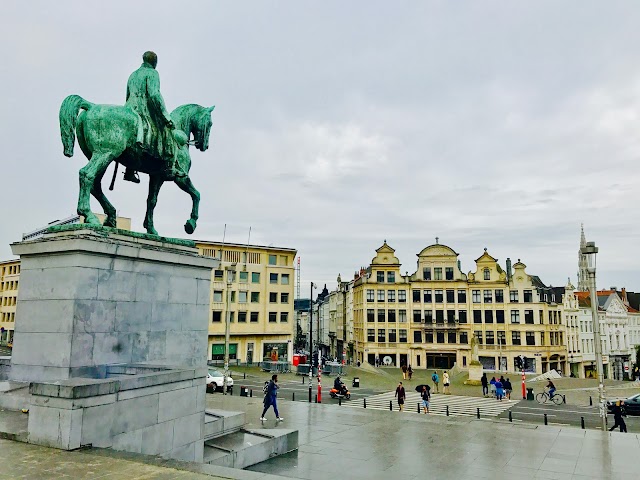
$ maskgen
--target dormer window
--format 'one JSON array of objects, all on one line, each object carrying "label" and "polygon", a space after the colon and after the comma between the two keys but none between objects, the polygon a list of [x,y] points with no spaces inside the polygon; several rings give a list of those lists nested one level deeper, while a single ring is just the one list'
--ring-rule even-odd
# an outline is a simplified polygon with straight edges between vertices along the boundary
[{"label": "dormer window", "polygon": [[490,280],[490,270],[489,268],[485,268],[483,271],[483,276],[484,280]]},{"label": "dormer window", "polygon": [[385,276],[384,271],[377,271],[377,282],[380,283],[384,283],[385,279]]},{"label": "dormer window", "polygon": [[423,279],[426,280],[431,280],[431,268],[429,267],[424,267],[423,270]]}]

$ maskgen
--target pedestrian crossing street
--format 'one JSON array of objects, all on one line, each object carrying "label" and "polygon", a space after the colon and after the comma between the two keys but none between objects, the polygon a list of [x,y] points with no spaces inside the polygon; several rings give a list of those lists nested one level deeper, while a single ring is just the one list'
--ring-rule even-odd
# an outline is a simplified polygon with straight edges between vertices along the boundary
[{"label": "pedestrian crossing street", "polygon": [[[430,414],[445,415],[448,406],[450,416],[476,416],[479,407],[481,417],[496,417],[519,402],[517,401],[498,401],[494,398],[489,398],[436,394],[432,394],[429,408]],[[394,391],[366,397],[366,408],[390,411],[390,401],[394,411],[398,411],[398,405]],[[423,412],[420,394],[416,392],[407,392],[404,408],[404,412],[417,413],[417,405],[420,404],[421,413]],[[356,400],[358,401],[343,402],[342,405],[354,408],[363,408],[364,404],[363,399]]]}]

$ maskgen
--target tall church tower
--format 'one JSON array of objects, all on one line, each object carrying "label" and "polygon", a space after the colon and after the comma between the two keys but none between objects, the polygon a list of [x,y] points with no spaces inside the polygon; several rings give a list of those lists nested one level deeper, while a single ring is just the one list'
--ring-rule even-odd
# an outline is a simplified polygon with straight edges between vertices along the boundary
[{"label": "tall church tower", "polygon": [[578,282],[577,291],[589,291],[589,279],[587,269],[588,265],[586,255],[581,253],[581,249],[586,246],[586,240],[584,232],[584,227],[581,223],[581,231],[580,248],[578,253],[579,259]]}]

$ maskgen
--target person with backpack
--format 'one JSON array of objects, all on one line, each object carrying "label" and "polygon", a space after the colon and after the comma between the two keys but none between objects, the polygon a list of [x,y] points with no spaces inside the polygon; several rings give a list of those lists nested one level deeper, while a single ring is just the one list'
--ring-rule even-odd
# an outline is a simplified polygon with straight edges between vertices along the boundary
[{"label": "person with backpack", "polygon": [[263,401],[264,407],[260,420],[265,421],[266,420],[265,415],[270,406],[273,406],[277,421],[283,421],[284,417],[280,417],[277,406],[277,390],[280,388],[277,384],[278,379],[277,374],[273,374],[270,382],[263,387],[263,391],[265,391],[265,396]]},{"label": "person with backpack", "polygon": [[439,377],[437,373],[437,371],[434,371],[431,378],[435,388],[436,393],[439,393]]}]

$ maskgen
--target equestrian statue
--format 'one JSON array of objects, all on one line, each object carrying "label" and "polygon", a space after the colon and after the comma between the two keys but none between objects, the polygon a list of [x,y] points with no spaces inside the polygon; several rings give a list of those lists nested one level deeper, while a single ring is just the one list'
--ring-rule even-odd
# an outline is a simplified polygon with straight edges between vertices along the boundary
[{"label": "equestrian statue", "polygon": [[124,180],[140,183],[137,172],[147,173],[149,177],[149,188],[144,226],[149,234],[158,235],[152,219],[160,189],[165,181],[172,181],[192,197],[192,209],[190,217],[184,226],[186,232],[191,235],[196,228],[200,196],[189,176],[191,161],[188,148],[191,144],[203,152],[207,150],[212,122],[211,115],[214,108],[191,104],[180,106],[169,114],[160,91],[160,82],[157,70],[157,56],[154,52],[148,51],[143,54],[143,64],[128,78],[126,102],[124,106],[92,104],[78,95],[69,95],[62,103],[59,115],[61,136],[65,157],[73,156],[76,135],[80,147],[89,162],[79,172],[80,189],[76,213],[84,217],[85,223],[99,225],[99,220],[90,209],[90,193],[100,203],[106,216],[104,226],[116,228],[116,210],[103,193],[101,181],[109,165],[116,162],[110,189],[112,191],[119,164],[125,165]]}]

